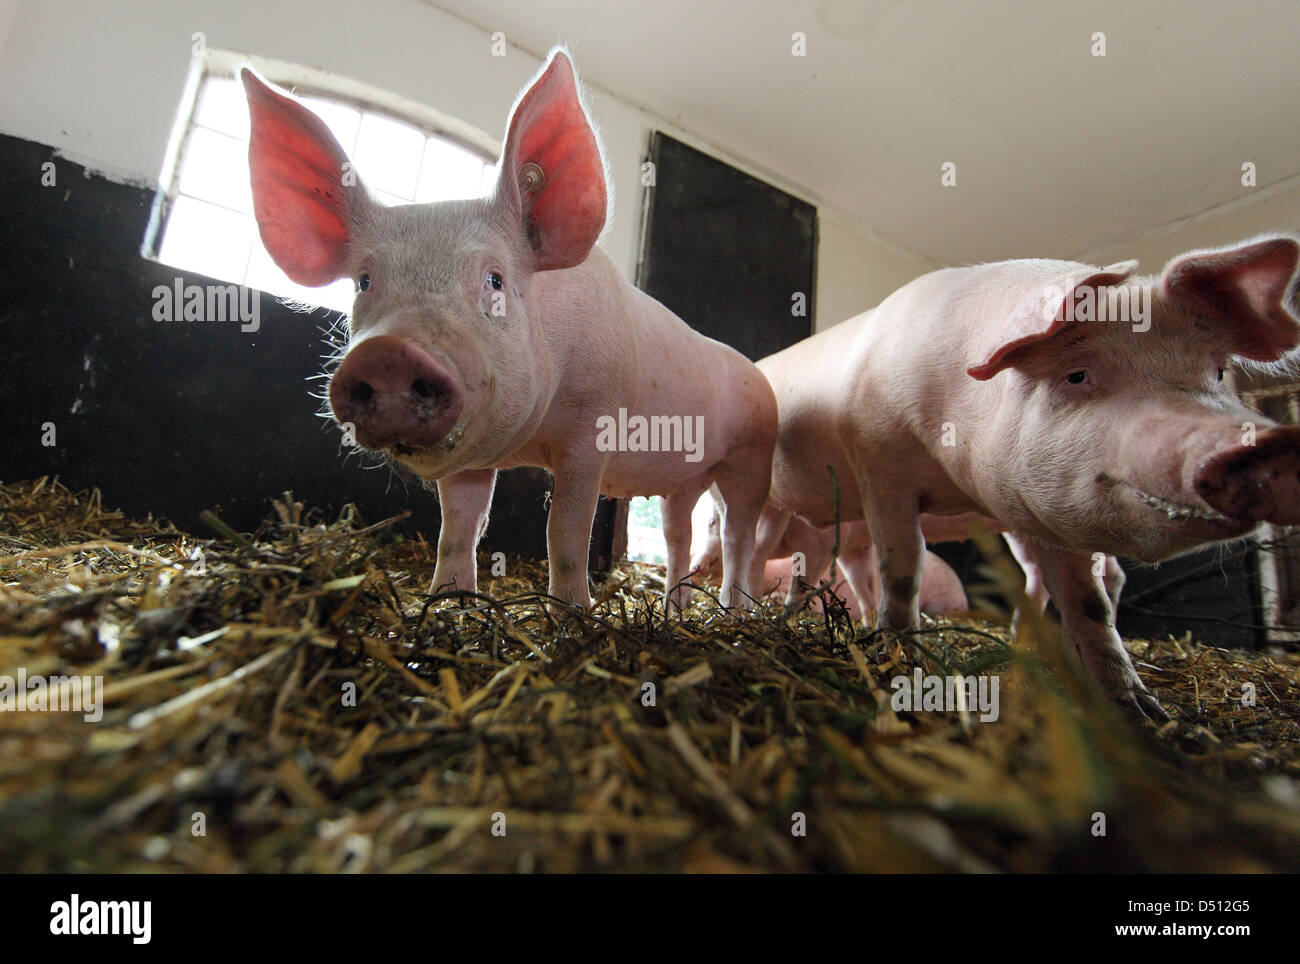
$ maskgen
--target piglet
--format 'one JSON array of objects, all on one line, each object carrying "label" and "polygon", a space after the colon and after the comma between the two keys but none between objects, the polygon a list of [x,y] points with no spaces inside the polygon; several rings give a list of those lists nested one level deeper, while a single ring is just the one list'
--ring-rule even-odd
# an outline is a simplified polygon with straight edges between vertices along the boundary
[{"label": "piglet", "polygon": [[725,504],[723,603],[747,605],[755,525],[766,496],[775,432],[775,399],[765,379],[742,354],[699,333],[625,280],[596,244],[609,214],[603,153],[584,108],[570,58],[558,49],[513,105],[494,190],[485,198],[388,207],[372,198],[323,120],[246,69],[241,74],[251,112],[250,164],[255,217],[267,251],[292,280],[313,287],[350,277],[357,284],[347,349],[327,389],[333,416],[363,447],[383,454],[437,484],[442,513],[434,586],[476,590],[476,545],[485,532],[497,469],[540,465],[555,476],[547,526],[550,595],[579,606],[591,605],[586,565],[597,496],[662,495],[671,590],[688,571],[691,509],[701,492],[716,483]]}]

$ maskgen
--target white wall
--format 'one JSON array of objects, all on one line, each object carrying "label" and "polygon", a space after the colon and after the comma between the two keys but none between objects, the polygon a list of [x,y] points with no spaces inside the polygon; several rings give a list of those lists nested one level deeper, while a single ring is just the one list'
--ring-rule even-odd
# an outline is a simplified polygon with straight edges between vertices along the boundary
[{"label": "white wall", "polygon": [[[193,33],[202,31],[208,46],[250,52],[322,69],[375,85],[455,116],[496,138],[503,137],[506,114],[518,90],[541,65],[537,58],[511,46],[506,57],[492,57],[489,34],[418,0],[377,0],[364,4],[339,0],[161,0],[120,0],[0,0],[0,131],[53,146],[72,159],[119,179],[156,184],[190,59]],[[899,282],[930,268],[926,263],[882,244],[823,209],[818,291],[820,328],[874,304]],[[641,211],[640,168],[650,128],[662,129],[751,172],[754,167],[718,152],[670,123],[590,87],[590,107],[606,145],[614,188],[615,216],[602,245],[629,278],[635,271]],[[799,195],[798,185],[775,185]],[[581,70],[582,50],[572,50]]]},{"label": "white wall", "polygon": [[1104,265],[1130,259],[1139,259],[1141,273],[1158,273],[1167,261],[1177,255],[1197,248],[1218,247],[1245,240],[1262,233],[1300,230],[1300,179],[1292,179],[1288,182],[1245,195],[1240,201],[1218,207],[1169,225],[1162,226],[1136,238],[1114,243],[1086,254],[1080,259],[1088,263]]},{"label": "white wall", "polygon": [[915,254],[904,251],[829,212],[823,212],[820,218],[817,290],[817,330],[823,330],[875,306],[896,289],[914,278],[940,266]]},{"label": "white wall", "polygon": [[0,0],[0,53],[4,50],[6,40],[19,6],[19,0]]}]

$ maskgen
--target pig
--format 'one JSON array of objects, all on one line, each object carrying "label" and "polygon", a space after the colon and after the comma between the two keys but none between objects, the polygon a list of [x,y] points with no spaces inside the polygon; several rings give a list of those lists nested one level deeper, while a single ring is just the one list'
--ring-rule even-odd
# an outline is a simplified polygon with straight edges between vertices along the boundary
[{"label": "pig", "polygon": [[568,54],[557,48],[512,108],[494,190],[484,198],[387,207],[372,198],[323,120],[245,68],[241,72],[251,117],[249,156],[254,213],[265,248],[292,281],[313,287],[350,277],[357,285],[346,351],[328,383],[331,414],[360,447],[380,453],[437,485],[442,514],[433,586],[477,591],[476,547],[485,530],[498,469],[541,466],[555,478],[547,525],[550,595],[570,605],[591,606],[586,562],[598,496],[662,495],[671,590],[689,565],[690,513],[700,493],[715,484],[725,504],[723,603],[747,606],[755,523],[765,501],[776,431],[774,394],[757,368],[738,351],[697,333],[665,307],[628,283],[596,244],[609,216],[605,162]]},{"label": "pig", "polygon": [[[876,625],[900,630],[915,627],[923,551],[921,515],[978,512],[1010,531],[1060,612],[1064,637],[1093,677],[1119,702],[1144,715],[1164,717],[1164,710],[1142,682],[1121,643],[1096,552],[1153,563],[1203,546],[1249,536],[1261,523],[1300,524],[1300,428],[1279,426],[1240,403],[1223,378],[1229,365],[1288,366],[1300,339],[1296,300],[1300,241],[1284,234],[1175,257],[1156,276],[1135,276],[1135,261],[1100,267],[1077,262],[1029,259],[938,270],[906,284],[875,308],[758,362],[778,396],[779,428],[770,499],[775,509],[824,527],[835,520],[828,465],[837,473],[842,519],[865,519],[878,552],[884,593]],[[756,555],[771,555],[771,526],[760,525]]]}]

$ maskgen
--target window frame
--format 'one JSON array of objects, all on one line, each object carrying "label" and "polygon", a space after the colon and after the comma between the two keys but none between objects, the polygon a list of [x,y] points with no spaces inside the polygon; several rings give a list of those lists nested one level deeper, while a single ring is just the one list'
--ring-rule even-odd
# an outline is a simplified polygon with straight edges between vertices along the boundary
[{"label": "window frame", "polygon": [[204,53],[193,55],[166,147],[148,225],[139,251],[142,257],[159,263],[163,236],[177,198],[181,196],[180,181],[184,161],[197,128],[196,115],[205,84],[211,79],[237,79],[240,67],[252,66],[263,78],[295,95],[327,99],[360,112],[379,115],[414,128],[428,137],[440,138],[479,156],[488,168],[499,164],[502,143],[460,119],[397,94],[337,74],[299,64],[221,48],[208,48]]}]

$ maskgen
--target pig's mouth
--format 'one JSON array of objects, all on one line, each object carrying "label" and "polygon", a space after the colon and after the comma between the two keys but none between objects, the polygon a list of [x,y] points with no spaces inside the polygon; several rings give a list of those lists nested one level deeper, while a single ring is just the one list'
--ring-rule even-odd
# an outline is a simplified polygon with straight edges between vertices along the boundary
[{"label": "pig's mouth", "polygon": [[1181,503],[1160,497],[1144,491],[1136,487],[1132,487],[1138,499],[1155,510],[1163,513],[1172,521],[1179,522],[1195,520],[1221,524],[1232,524],[1233,520],[1210,508]]},{"label": "pig's mouth", "polygon": [[391,445],[384,450],[387,454],[396,459],[401,459],[436,456],[451,453],[461,441],[468,427],[469,418],[466,416],[458,421],[454,427],[443,437],[431,445],[419,446],[411,446],[401,442],[397,442]]},{"label": "pig's mouth", "polygon": [[1240,530],[1246,523],[1226,516],[1207,505],[1185,502],[1151,493],[1126,480],[1103,474],[1098,477],[1098,482],[1117,493],[1126,491],[1131,497],[1133,502],[1161,515],[1170,522],[1194,526],[1198,524],[1212,530],[1216,534],[1228,529]]}]

